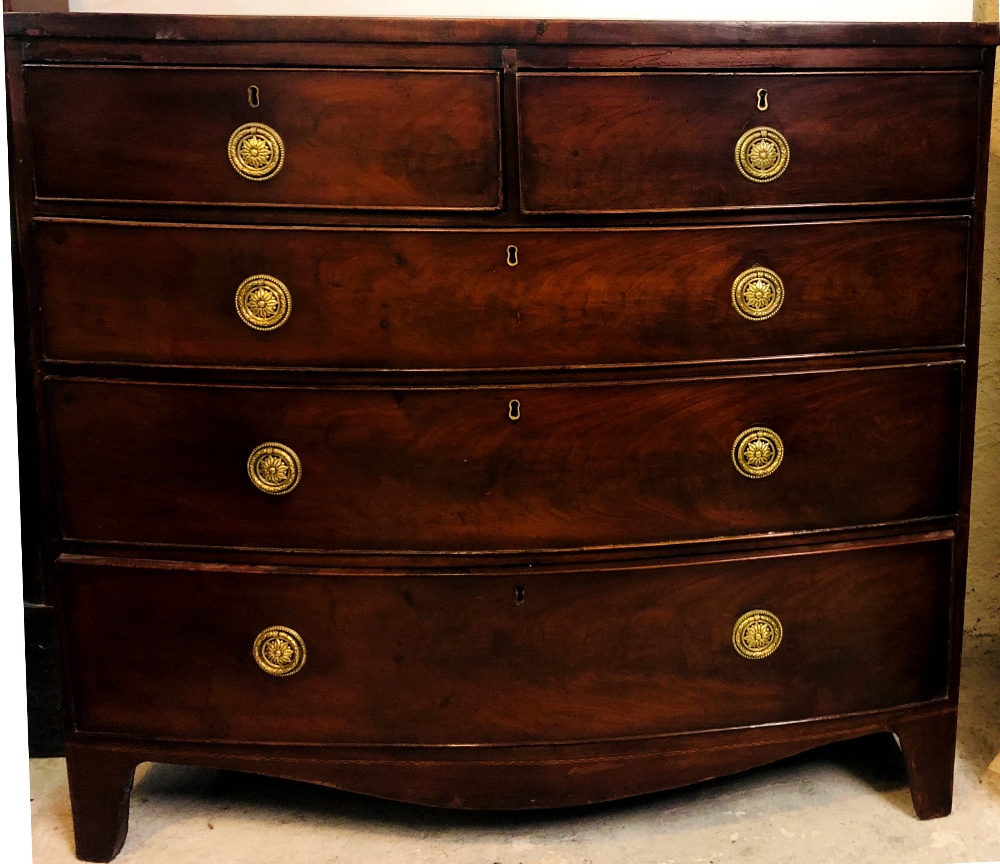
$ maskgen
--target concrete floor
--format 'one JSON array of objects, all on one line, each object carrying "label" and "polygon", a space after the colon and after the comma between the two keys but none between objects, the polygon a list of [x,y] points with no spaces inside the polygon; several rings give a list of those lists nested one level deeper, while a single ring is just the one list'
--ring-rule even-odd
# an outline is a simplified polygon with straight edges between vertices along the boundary
[{"label": "concrete floor", "polygon": [[[922,862],[946,864],[1000,860],[1000,775],[988,767],[1000,749],[1000,636],[970,636],[965,649],[954,812],[949,818],[920,823],[914,816],[900,756],[890,735],[820,749],[766,768],[680,790],[588,809],[530,814],[472,814],[431,810],[370,799],[308,785],[232,773],[159,765],[140,767],[132,800],[131,828],[119,864],[255,864],[259,862],[385,864],[676,864],[873,862]],[[64,760],[33,760],[31,767],[33,861],[37,864],[62,864],[74,861]]]}]

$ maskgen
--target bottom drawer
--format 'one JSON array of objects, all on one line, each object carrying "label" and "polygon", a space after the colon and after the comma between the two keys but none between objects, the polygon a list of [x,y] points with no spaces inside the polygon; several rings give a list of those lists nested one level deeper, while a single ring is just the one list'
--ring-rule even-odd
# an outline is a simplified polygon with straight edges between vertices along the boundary
[{"label": "bottom drawer", "polygon": [[[242,741],[447,744],[588,740],[768,723],[882,708],[940,697],[946,692],[952,546],[947,536],[925,536],[860,547],[804,547],[766,556],[690,559],[680,563],[510,574],[382,575],[169,565],[64,557],[59,565],[75,722],[79,730],[178,738]],[[743,653],[773,654],[749,659],[734,648],[734,627],[746,612],[769,611],[739,628]],[[304,659],[292,636],[254,640],[275,625],[293,629],[305,645]],[[255,650],[279,672],[302,666],[290,675],[267,674],[258,663]]]}]

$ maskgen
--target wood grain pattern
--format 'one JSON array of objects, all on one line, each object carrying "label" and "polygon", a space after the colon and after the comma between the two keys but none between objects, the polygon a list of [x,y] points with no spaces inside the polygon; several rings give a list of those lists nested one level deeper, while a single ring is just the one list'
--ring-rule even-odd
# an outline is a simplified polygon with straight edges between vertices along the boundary
[{"label": "wood grain pattern", "polygon": [[626,46],[641,45],[707,45],[730,46],[734,51],[746,46],[866,46],[870,47],[996,45],[1000,37],[995,23],[800,23],[752,22],[732,23],[685,21],[655,22],[546,19],[483,19],[381,18],[317,16],[238,16],[94,14],[8,14],[4,19],[5,35],[35,38],[117,39],[126,41],[233,42],[285,41],[294,42],[382,42],[523,44],[541,43]]},{"label": "wood grain pattern", "polygon": [[[26,98],[33,107],[32,128],[37,195],[44,198],[286,205],[319,207],[494,210],[500,206],[498,75],[487,72],[379,72],[264,70],[39,67],[25,68]],[[250,121],[268,124],[280,133],[286,149],[285,165],[273,178],[258,182],[244,179],[230,166],[226,149],[232,131]],[[250,107],[247,91],[250,85],[260,87],[260,108]],[[95,102],[107,107],[95,112]]]},{"label": "wood grain pattern", "polygon": [[[275,577],[251,571],[134,570],[64,563],[61,569],[64,614],[71,643],[76,721],[80,730],[172,738],[362,744],[455,744],[555,742],[648,735],[785,721],[927,701],[945,695],[951,543],[940,542],[821,554],[780,556],[597,572],[541,572],[527,576],[405,576],[383,579],[344,575]],[[250,653],[256,633],[277,623],[295,629],[305,641],[308,659],[300,672],[283,680],[259,671]],[[785,630],[779,649],[764,660],[745,660],[732,648],[732,627],[743,612],[762,607],[777,613]],[[913,583],[922,586],[904,605],[897,600]],[[860,668],[878,668],[878,675],[857,674]]]},{"label": "wood grain pattern", "polygon": [[516,50],[517,68],[580,69],[664,68],[716,70],[726,68],[757,69],[921,69],[944,68],[978,69],[982,48],[973,45],[926,47],[746,47],[736,50],[729,47],[638,46],[628,49],[622,47],[545,44],[538,45],[520,44],[516,49],[497,44],[455,43],[451,44],[308,42],[204,42],[112,40],[67,38],[25,40],[24,62],[65,63],[184,65],[263,67],[501,69],[501,51]]},{"label": "wood grain pattern", "polygon": [[[934,730],[948,725],[938,720],[955,716],[955,707],[933,703],[929,705],[775,725],[675,735],[650,740],[511,747],[364,747],[358,746],[219,744],[214,742],[176,742],[74,733],[74,748],[90,750],[98,757],[197,765],[219,769],[251,771],[437,807],[476,809],[526,809],[580,805],[673,788],[766,764],[831,742],[891,731],[904,722],[923,726],[929,744]],[[104,828],[111,837],[118,828],[113,822]],[[938,740],[943,749],[950,745],[940,732]],[[895,742],[887,735],[884,746],[895,748]],[[488,774],[491,783],[479,782]]]},{"label": "wood grain pattern", "polygon": [[[124,840],[132,768],[145,759],[260,772],[434,806],[513,809],[584,804],[666,789],[763,764],[830,741],[874,733],[898,733],[921,819],[950,810],[966,561],[990,107],[997,25],[823,25],[6,15],[5,29],[17,240],[25,267],[15,311],[36,394],[45,587],[62,616],[71,791],[80,857],[108,861]],[[287,147],[284,171],[263,185],[238,178],[224,152],[231,130],[252,119],[278,127]],[[240,280],[269,271],[293,290],[293,316],[281,331],[255,334],[238,322],[232,302]],[[792,142],[791,166],[775,184],[752,184],[737,173],[732,148],[751,125],[775,126]],[[730,307],[731,282],[750,263],[774,268],[786,281],[785,307],[766,323],[743,322]],[[296,627],[310,646],[306,668],[288,680],[266,678],[249,655],[253,635],[273,623]],[[283,498],[258,493],[245,473],[248,452],[267,439],[293,446],[305,466],[300,486]],[[731,464],[733,438],[750,425],[769,425],[785,438],[785,462],[765,481],[742,478]],[[749,662],[730,647],[733,619],[754,606],[772,608],[785,622],[785,642],[772,658]],[[246,103],[248,85],[262,88],[261,108]],[[769,110],[756,110],[757,88],[769,89]],[[507,245],[518,246],[518,267],[503,263]]]},{"label": "wood grain pattern", "polygon": [[[500,69],[500,47],[495,45],[435,45],[405,44],[276,42],[210,43],[166,41],[142,42],[115,40],[44,39],[25,41],[23,60],[27,63],[82,63],[104,65],[174,65],[294,68],[306,67],[355,69],[359,68],[444,69]],[[937,50],[931,53],[947,65],[961,65],[967,68],[977,65],[978,48],[966,47]],[[926,56],[927,50],[900,48],[901,57],[913,51]]]},{"label": "wood grain pattern", "polygon": [[915,718],[899,724],[896,730],[904,756],[915,811],[920,819],[939,818],[951,814],[952,804],[957,736],[957,714],[945,713],[929,718]]},{"label": "wood grain pattern", "polygon": [[69,743],[66,753],[66,764],[72,812],[76,856],[80,861],[109,862],[120,852],[127,834],[130,797],[138,761],[118,752],[85,747],[81,748]]},{"label": "wood grain pattern", "polygon": [[[71,538],[177,544],[319,549],[466,551],[594,547],[861,525],[952,514],[957,506],[957,406],[961,397],[961,365],[947,364],[818,374],[679,381],[659,384],[391,390],[200,387],[52,380],[50,391],[62,493],[63,532]],[[252,449],[266,440],[291,446],[303,462],[302,480],[294,491],[277,499],[255,491],[246,474],[246,461]],[[785,461],[772,477],[751,481],[732,466],[732,445],[743,429],[760,425],[773,427],[785,442]],[[521,420],[508,420],[508,401],[516,397],[521,403]]]},{"label": "wood grain pattern", "polygon": [[[627,73],[581,74],[523,73],[518,75],[522,202],[526,212],[605,212],[756,207],[971,198],[975,189],[979,74],[929,73],[844,75]],[[733,149],[744,130],[763,125],[775,128],[787,138],[791,154],[787,171],[771,183],[754,183],[737,170]],[[768,89],[769,110],[757,110],[757,89]]]},{"label": "wood grain pattern", "polygon": [[[448,369],[635,364],[962,345],[964,338],[965,288],[969,219],[953,219],[756,226],[736,228],[612,231],[584,230],[465,232],[268,229],[43,221],[35,223],[47,357],[72,361],[373,369]],[[255,332],[242,323],[233,308],[236,286],[259,272],[278,277],[292,292],[292,317],[276,332]],[[785,282],[786,298],[776,317],[753,323],[739,316],[732,303],[732,283],[745,268],[759,265],[774,269]],[[509,245],[516,245],[518,265],[507,266]]]},{"label": "wood grain pattern", "polygon": [[[666,69],[683,70],[757,69],[763,71],[881,69],[889,70],[950,68],[979,69],[982,49],[954,46],[933,48],[900,46],[875,48],[870,46],[832,47],[788,46],[744,46],[739,49],[717,46],[638,45],[630,48],[620,46],[529,44],[518,47],[518,70],[542,69],[621,70]],[[65,48],[60,45],[55,59],[74,57],[99,59],[100,55],[87,43],[67,43]],[[46,46],[29,46],[29,57],[35,52],[41,52]],[[143,51],[155,52],[158,46],[143,46]],[[188,48],[196,55],[200,46],[196,43]],[[137,46],[132,44],[133,57]]]}]

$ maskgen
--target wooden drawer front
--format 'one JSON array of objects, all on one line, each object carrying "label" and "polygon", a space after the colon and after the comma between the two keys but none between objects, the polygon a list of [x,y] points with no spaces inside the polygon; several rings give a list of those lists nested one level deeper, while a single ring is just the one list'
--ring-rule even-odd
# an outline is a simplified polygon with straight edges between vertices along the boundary
[{"label": "wooden drawer front", "polygon": [[[413,576],[289,575],[229,569],[145,569],[66,563],[61,569],[76,724],[84,731],[218,739],[375,743],[446,743],[560,741],[749,725],[884,708],[945,695],[951,543],[937,542],[637,569],[509,575]],[[258,632],[277,625],[294,629],[306,647],[302,669],[286,677],[269,676],[256,665],[252,649]],[[744,613],[762,608],[778,616],[783,635],[773,655],[747,660],[733,648],[733,627]]]},{"label": "wooden drawer front", "polygon": [[[37,195],[42,198],[133,201],[296,205],[313,207],[490,210],[500,207],[499,130],[499,78],[493,72],[445,72],[90,68],[36,67],[25,69],[26,96],[32,129]],[[265,180],[244,179],[229,162],[229,140],[235,129],[249,123],[269,125],[284,144],[284,163],[277,173]],[[258,87],[259,108],[249,105],[248,87]]]},{"label": "wooden drawer front", "polygon": [[[513,550],[636,544],[864,524],[951,514],[956,511],[961,363],[853,371],[620,385],[375,390],[200,386],[52,380],[50,392],[66,536],[77,539],[283,548],[418,550]],[[285,495],[257,491],[247,475],[247,457],[263,442],[277,442],[294,450],[301,462],[300,483]],[[735,470],[732,453],[737,436],[751,427],[770,427],[783,439],[784,460],[770,477],[750,479]],[[520,420],[507,419],[514,398]]]},{"label": "wooden drawer front", "polygon": [[[979,73],[913,73],[813,74],[529,73],[518,75],[522,202],[528,212],[645,211],[972,198],[976,179]],[[744,133],[761,125],[778,130],[789,144],[789,161],[783,174],[767,183],[746,179],[736,165],[736,144]],[[769,109],[758,111],[758,89],[767,89]]]},{"label": "wooden drawer front", "polygon": [[[383,368],[468,368],[622,364],[957,345],[963,342],[968,219],[940,219],[671,230],[478,232],[156,227],[57,221],[36,223],[46,354],[55,359],[221,365]],[[251,329],[238,316],[233,300],[242,281],[262,272],[282,281],[291,296],[292,310],[285,322],[270,332]],[[748,321],[733,304],[733,285],[741,274],[760,265],[775,271],[784,286],[784,301],[770,319]]]}]

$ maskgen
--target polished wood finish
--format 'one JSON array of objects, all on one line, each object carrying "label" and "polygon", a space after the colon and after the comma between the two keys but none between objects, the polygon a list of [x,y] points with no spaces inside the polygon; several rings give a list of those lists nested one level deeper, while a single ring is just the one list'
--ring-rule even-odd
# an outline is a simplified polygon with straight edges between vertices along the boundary
[{"label": "polished wood finish", "polygon": [[[904,718],[914,723],[926,719],[928,728],[944,729],[948,723],[934,723],[938,718],[955,717],[954,707],[934,705],[785,724],[673,735],[653,740],[511,747],[389,748],[310,745],[272,745],[266,748],[267,758],[261,759],[261,745],[229,745],[213,742],[123,741],[110,736],[80,736],[87,746],[148,761],[200,765],[217,768],[248,771],[333,786],[385,798],[406,790],[407,799],[429,806],[468,809],[527,809],[533,800],[564,807],[595,803],[698,782],[779,760],[824,744],[860,736],[892,731]],[[488,786],[476,781],[486,772],[492,780]],[[106,825],[109,835],[119,827],[110,821]]]},{"label": "polished wood finish", "polygon": [[[49,388],[62,493],[62,530],[67,537],[96,541],[271,548],[449,551],[525,550],[671,543],[686,540],[897,522],[952,514],[958,506],[957,455],[961,368],[956,363],[829,373],[643,384],[468,389],[348,390],[203,387],[57,380]],[[291,493],[276,498],[260,494],[247,477],[246,459],[265,440],[289,445],[302,461],[302,480]],[[731,448],[742,431],[768,425],[784,440],[785,458],[775,475],[759,480],[745,478],[734,467]],[[521,419],[508,420],[509,400],[519,399]]]},{"label": "polished wood finish", "polygon": [[[522,199],[525,212],[622,212],[918,201],[971,198],[975,189],[979,75],[960,73],[861,74],[856,78],[834,75],[787,75],[756,72],[744,74],[591,74],[523,73],[518,75]],[[746,130],[759,126],[775,127],[789,141],[789,166],[778,181],[750,183],[738,171],[734,154],[737,141]],[[761,87],[768,91],[769,109],[760,112],[756,93]]]},{"label": "polished wood finish", "polygon": [[957,715],[953,713],[945,713],[926,718],[915,718],[897,725],[894,730],[899,739],[912,792],[913,804],[917,815],[922,819],[938,818],[949,815],[952,809],[952,799],[956,743]]},{"label": "polished wood finish", "polygon": [[[780,224],[711,229],[490,231],[309,230],[96,223],[60,220],[35,221],[46,356],[56,360],[191,365],[395,369],[510,368],[639,364],[959,346],[965,338],[965,285],[970,222],[963,218]],[[257,272],[281,278],[292,294],[293,313],[279,331],[253,333],[235,314],[233,298],[238,284]],[[778,272],[786,287],[785,301],[774,318],[752,323],[736,313],[731,286],[742,271],[761,265]],[[516,246],[517,266],[508,266],[509,246]]]},{"label": "polished wood finish", "polygon": [[497,44],[606,45],[618,48],[639,45],[691,47],[724,46],[736,49],[770,46],[832,46],[884,48],[895,46],[995,46],[1000,40],[995,23],[931,23],[901,22],[890,25],[863,23],[777,23],[761,22],[729,23],[685,21],[658,22],[565,20],[459,19],[276,16],[203,16],[79,13],[71,15],[19,13],[4,16],[5,35],[33,38],[113,39],[131,41],[162,41],[386,43],[403,42],[458,44]]},{"label": "polished wood finish", "polygon": [[[928,701],[945,696],[951,543],[937,542],[747,558],[588,572],[558,571],[508,575],[367,577],[339,571],[289,576],[241,568],[141,569],[66,561],[60,567],[76,721],[82,731],[190,740],[409,745],[550,743],[662,735],[685,731],[765,724]],[[250,650],[257,633],[275,623],[291,627],[306,641],[307,659],[303,669],[287,680],[266,675],[256,666]],[[778,614],[785,632],[777,652],[763,660],[746,660],[732,648],[732,627],[743,613],[761,606]],[[914,583],[923,586],[914,603],[897,601]],[[856,674],[866,664],[878,666],[877,677]]]},{"label": "polished wood finish", "polygon": [[[713,71],[724,69],[761,70],[817,70],[930,69],[944,68],[969,69],[978,66],[980,52],[977,48],[954,46],[945,48],[909,47],[811,47],[807,45],[762,47],[753,45],[743,46],[738,50],[720,46],[691,47],[638,45],[634,47],[589,45],[556,46],[544,45],[527,45],[518,49],[518,69],[655,70],[683,70],[702,69]],[[71,47],[75,43],[65,43],[66,57],[76,56]],[[124,58],[128,58],[119,42],[118,53]]]},{"label": "polished wood finish", "polygon": [[[492,210],[500,206],[499,147],[499,84],[495,72],[326,71],[87,68],[37,66],[25,68],[26,100],[36,106],[32,126],[37,195],[43,198],[394,209]],[[230,167],[227,146],[231,133],[244,123],[265,123],[279,132],[286,150],[284,167],[270,179],[249,182]],[[259,107],[252,107],[247,94],[251,85],[259,88]],[[92,93],[107,109],[94,111]]]},{"label": "polished wood finish", "polygon": [[66,763],[72,812],[76,855],[80,861],[105,862],[112,860],[122,848],[127,834],[130,797],[138,760],[125,754],[82,746],[70,741],[66,749]]},{"label": "polished wood finish", "polygon": [[[904,751],[917,815],[936,818],[950,810],[966,562],[995,25],[707,25],[676,23],[5,15],[16,234],[25,277],[16,308],[36,404],[43,569],[60,617],[72,793],[80,857],[108,861],[122,845],[132,768],[144,759],[252,771],[433,806],[514,809],[584,804],[696,783],[857,735],[895,732]],[[287,147],[285,168],[263,184],[240,179],[225,157],[229,132],[254,119],[277,127]],[[278,331],[251,331],[235,314],[236,285],[257,272],[280,278],[292,291],[292,315]],[[754,124],[777,127],[791,142],[790,166],[773,184],[752,184],[735,169],[735,139]],[[246,456],[264,440],[292,446],[303,462],[302,482],[287,496],[266,496],[249,482]],[[732,308],[732,281],[750,265],[772,268],[785,281],[785,305],[767,321],[746,321]],[[250,653],[255,634],[277,624],[298,629],[309,647],[306,666],[288,679],[265,676]],[[782,435],[785,459],[773,477],[748,480],[731,463],[734,438],[756,424]],[[766,660],[743,660],[731,644],[733,622],[751,608],[768,608],[785,622],[783,644]],[[247,103],[247,86],[262,88],[260,108]],[[756,109],[758,88],[769,89],[768,111]]]}]

